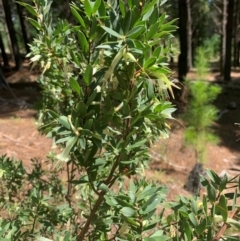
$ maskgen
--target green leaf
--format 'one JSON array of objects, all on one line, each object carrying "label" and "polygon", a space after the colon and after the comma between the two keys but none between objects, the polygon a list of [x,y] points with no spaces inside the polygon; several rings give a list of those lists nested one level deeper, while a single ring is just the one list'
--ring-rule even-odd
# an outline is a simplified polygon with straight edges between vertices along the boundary
[{"label": "green leaf", "polygon": [[131,151],[133,149],[143,146],[146,142],[148,140],[144,139],[140,141],[135,143],[132,145],[127,146],[126,150]]},{"label": "green leaf", "polygon": [[234,226],[239,232],[240,230],[240,221],[235,220],[231,218],[227,218],[227,223],[231,225],[232,226]]},{"label": "green leaf", "polygon": [[64,237],[63,241],[69,241],[71,236],[71,234],[68,230]]},{"label": "green leaf", "polygon": [[166,241],[171,239],[171,237],[165,235],[157,236],[157,235],[153,237],[149,237],[142,239],[145,241]]},{"label": "green leaf", "polygon": [[84,21],[76,9],[72,6],[70,8],[72,13],[75,18],[82,26],[82,28],[83,26],[85,30],[86,28],[86,26]]},{"label": "green leaf", "polygon": [[84,34],[85,33],[83,33],[80,31],[77,32],[78,39],[78,43],[79,43],[82,50],[85,56],[88,56],[89,52],[89,45],[87,40]]},{"label": "green leaf", "polygon": [[208,213],[208,204],[206,195],[204,195],[202,201],[203,199],[203,204],[202,202],[204,210],[206,216]]},{"label": "green leaf", "polygon": [[61,125],[68,129],[70,129],[70,125],[68,121],[68,118],[65,116],[61,116],[61,118],[60,116],[58,120]]},{"label": "green leaf", "polygon": [[196,216],[198,212],[197,203],[193,198],[191,201],[191,209]]},{"label": "green leaf", "polygon": [[40,236],[36,236],[35,239],[36,237],[36,241],[52,241],[54,240],[50,239]]},{"label": "green leaf", "polygon": [[131,10],[128,10],[126,14],[126,17],[124,19],[124,24],[123,29],[125,34],[128,32],[131,24],[132,19],[132,15]]},{"label": "green leaf", "polygon": [[187,221],[183,223],[185,231],[186,237],[187,235],[187,240],[192,240],[192,230],[190,225],[189,222],[187,222]]},{"label": "green leaf", "polygon": [[143,66],[144,69],[146,69],[152,66],[156,63],[157,58],[155,57],[151,57],[147,59]]},{"label": "green leaf", "polygon": [[28,18],[28,20],[36,29],[40,30],[42,28],[39,23],[35,20],[31,18]]},{"label": "green leaf", "polygon": [[144,14],[148,12],[149,10],[154,9],[154,5],[159,1],[157,0],[152,0],[152,2],[151,0],[149,4],[144,4],[142,11],[142,14]]},{"label": "green leaf", "polygon": [[75,78],[71,77],[70,78],[70,85],[74,91],[76,91],[79,96],[80,94],[80,87],[78,83]]},{"label": "green leaf", "polygon": [[109,188],[106,184],[102,183],[98,186],[98,189],[104,191],[106,193],[110,192],[109,191]]},{"label": "green leaf", "polygon": [[216,191],[214,187],[212,186],[214,185],[209,184],[207,187],[207,191],[208,197],[211,203],[212,203],[216,201]]},{"label": "green leaf", "polygon": [[[68,141],[69,137],[69,136],[66,137],[58,139],[55,143],[56,144],[66,143]],[[70,131],[69,135],[71,133]]]},{"label": "green leaf", "polygon": [[98,9],[98,14],[99,12],[100,17],[105,17],[106,15],[106,11],[104,1],[101,1],[101,3]]},{"label": "green leaf", "polygon": [[232,210],[234,210],[236,205],[237,205],[237,199],[240,195],[239,193],[238,195],[238,189],[235,189],[234,196],[233,197],[233,201]]},{"label": "green leaf", "polygon": [[137,193],[137,200],[138,202],[142,200],[148,198],[146,197],[151,196],[159,190],[159,188],[158,187],[146,186],[142,191]]},{"label": "green leaf", "polygon": [[172,90],[172,86],[177,87],[175,88],[180,88],[174,84],[168,79],[166,75],[161,72],[160,68],[156,67],[157,66],[152,66],[152,68],[147,70],[148,73],[149,71],[149,74],[157,78],[158,78],[159,84],[160,88],[161,87],[161,83],[165,83],[173,98],[174,98],[174,95]]},{"label": "green leaf", "polygon": [[93,6],[92,13],[95,14],[98,10],[101,5],[101,0],[96,0]]},{"label": "green leaf", "polygon": [[149,199],[148,200],[140,209],[140,214],[147,214],[153,210],[156,209],[156,208],[160,202],[161,200],[162,199],[158,196],[155,195],[153,196]]},{"label": "green leaf", "polygon": [[123,18],[125,18],[126,14],[126,10],[125,3],[124,4],[123,0],[120,0],[119,3],[120,10]]},{"label": "green leaf", "polygon": [[122,36],[118,33],[111,29],[105,26],[101,26],[103,29],[111,35],[121,39],[124,37]]},{"label": "green leaf", "polygon": [[[157,231],[153,233],[150,237],[146,238],[144,238],[144,241],[161,241],[159,240],[164,241],[171,239],[171,238],[165,235],[163,235],[163,231],[161,230],[157,230]],[[155,239],[152,239],[153,238]]]},{"label": "green leaf", "polygon": [[149,10],[143,15],[142,19],[143,21],[148,20],[152,13],[154,9],[152,6],[150,9],[149,7]]},{"label": "green leaf", "polygon": [[154,33],[155,35],[159,27],[159,23],[158,22],[156,23],[150,27],[147,33],[146,34],[146,40],[150,40],[154,35]]},{"label": "green leaf", "polygon": [[77,105],[76,110],[78,114],[81,118],[84,118],[87,112],[87,108],[86,104],[82,101],[80,101]]},{"label": "green leaf", "polygon": [[198,226],[198,222],[193,212],[192,211],[189,215],[188,213],[188,216],[190,220],[194,227],[197,227]]},{"label": "green leaf", "polygon": [[171,26],[168,22],[168,24],[164,25],[161,26],[160,31],[171,32],[176,30],[178,28],[176,26],[172,25]]},{"label": "green leaf", "polygon": [[89,19],[91,18],[92,12],[93,11],[92,8],[90,0],[84,0],[84,5],[85,11]]},{"label": "green leaf", "polygon": [[91,83],[92,79],[92,75],[93,69],[91,64],[89,64],[86,69],[84,76],[84,80],[87,86],[88,85]]},{"label": "green leaf", "polygon": [[123,207],[120,211],[124,216],[129,217],[134,217],[136,213],[137,212],[133,209],[129,207]]},{"label": "green leaf", "polygon": [[214,184],[220,185],[221,181],[221,179],[214,171],[207,169],[206,168],[206,172],[208,176]]},{"label": "green leaf", "polygon": [[95,99],[97,95],[97,91],[95,89],[88,98],[87,101],[87,103],[85,104],[89,105],[93,104],[92,103]]},{"label": "green leaf", "polygon": [[137,189],[136,186],[132,180],[130,180],[130,184],[129,186],[130,192],[131,190],[134,194],[135,193]]},{"label": "green leaf", "polygon": [[17,1],[16,1],[18,4],[25,7],[29,13],[31,13],[33,16],[38,17],[38,14],[34,7],[33,7],[30,5],[29,4]]},{"label": "green leaf", "polygon": [[224,175],[221,179],[220,185],[219,188],[220,193],[221,192],[225,189],[228,182],[228,177],[225,173]]},{"label": "green leaf", "polygon": [[155,48],[153,54],[153,56],[157,57],[155,58],[159,58],[159,57],[162,51],[162,46],[159,46]]},{"label": "green leaf", "polygon": [[168,109],[164,109],[161,113],[165,118],[170,119],[175,119],[172,117],[172,113],[177,109],[175,108],[166,108]]},{"label": "green leaf", "polygon": [[77,136],[72,136],[74,137],[70,137],[66,144],[66,146],[62,153],[58,155],[57,156],[57,157],[59,160],[67,162],[69,159],[69,154],[71,150],[75,144],[77,142],[78,138]]},{"label": "green leaf", "polygon": [[207,220],[205,217],[201,222],[196,229],[197,232],[200,236],[207,228]]},{"label": "green leaf", "polygon": [[228,214],[227,201],[224,195],[221,195],[218,203],[216,206],[216,211],[219,211],[221,214],[223,218],[223,219],[225,223],[228,217]]},{"label": "green leaf", "polygon": [[153,80],[149,79],[146,80],[147,88],[147,95],[150,100],[154,98],[155,97],[154,88],[154,84]]},{"label": "green leaf", "polygon": [[140,25],[138,26],[137,26],[130,30],[127,34],[127,38],[134,39],[138,38],[142,33],[145,29],[145,26],[144,25]]}]

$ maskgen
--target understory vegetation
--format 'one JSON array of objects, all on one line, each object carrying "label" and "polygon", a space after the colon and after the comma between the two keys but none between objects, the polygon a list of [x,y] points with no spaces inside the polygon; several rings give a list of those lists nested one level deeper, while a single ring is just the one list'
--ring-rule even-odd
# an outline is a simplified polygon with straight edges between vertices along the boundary
[{"label": "understory vegetation", "polygon": [[186,144],[191,145],[195,152],[196,162],[203,163],[207,161],[206,150],[206,143],[212,143],[216,144],[218,141],[217,137],[211,129],[213,122],[217,120],[218,116],[217,114],[218,112],[217,108],[212,104],[217,97],[221,90],[221,88],[215,85],[206,82],[207,76],[209,73],[209,60],[214,57],[214,53],[212,49],[211,40],[208,40],[204,46],[197,49],[195,61],[196,73],[196,80],[192,81],[188,79],[185,82],[190,96],[186,111],[183,117],[185,121],[187,128],[185,132],[185,138]]},{"label": "understory vegetation", "polygon": [[174,98],[172,88],[177,88],[171,80],[172,73],[167,64],[171,51],[172,32],[176,30],[174,20],[168,21],[167,14],[161,12],[161,6],[167,1],[149,0],[141,3],[135,0],[121,1],[85,0],[71,6],[71,12],[74,20],[72,24],[60,19],[56,25],[52,25],[51,4],[46,0],[34,0],[34,7],[25,3],[21,3],[34,17],[28,21],[38,30],[38,37],[32,42],[30,56],[34,67],[42,71],[39,83],[43,91],[43,98],[39,116],[39,127],[41,132],[53,139],[53,143],[61,149],[60,155],[49,155],[47,164],[32,160],[32,171],[26,171],[21,161],[12,160],[5,155],[0,158],[0,193],[1,199],[0,236],[3,241],[18,240],[59,241],[104,240],[135,241],[180,240],[239,240],[240,226],[239,207],[238,203],[240,182],[239,176],[229,179],[227,175],[220,177],[213,171],[207,170],[207,177],[201,176],[201,182],[206,191],[201,196],[197,195],[191,198],[180,197],[174,202],[166,201],[167,188],[146,179],[143,172],[150,162],[148,154],[149,147],[160,137],[167,138],[168,130],[167,120],[171,119],[175,108],[169,101],[169,95]]}]

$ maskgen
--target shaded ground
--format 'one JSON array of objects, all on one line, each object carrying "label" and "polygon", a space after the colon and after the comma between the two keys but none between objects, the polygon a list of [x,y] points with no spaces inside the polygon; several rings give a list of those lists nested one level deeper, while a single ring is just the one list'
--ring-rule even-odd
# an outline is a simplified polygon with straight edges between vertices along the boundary
[{"label": "shaded ground", "polygon": [[[29,107],[31,105],[24,105],[21,101],[17,101],[10,95],[8,91],[0,90],[0,155],[6,154],[15,158],[23,160],[24,164],[29,167],[31,158],[37,158],[42,161],[46,160],[46,156],[51,150],[51,141],[38,133],[36,123],[36,111]],[[225,84],[217,83],[224,88],[215,103],[219,110],[221,116],[218,121],[214,126],[216,132],[220,139],[220,144],[216,146],[211,145],[207,146],[208,154],[208,161],[204,166],[212,169],[219,174],[225,171],[230,175],[234,175],[240,173],[240,141],[236,142],[239,137],[237,135],[240,129],[235,123],[240,123],[240,72],[233,72],[232,75],[234,77],[230,84]],[[160,140],[154,146],[151,151],[152,162],[150,166],[150,170],[146,171],[146,174],[149,178],[165,184],[169,187],[169,198],[172,199],[178,195],[191,195],[182,188],[187,178],[189,172],[195,163],[194,153],[192,149],[188,147],[184,147],[183,140],[183,134],[184,126],[177,121],[169,123],[172,127],[169,140]],[[32,104],[40,97],[40,92],[35,82],[36,76],[24,69],[20,72],[10,75],[8,80],[14,92],[19,99],[27,103]],[[212,81],[216,81],[217,73],[208,77]],[[235,104],[234,109],[231,105],[231,102]]]}]

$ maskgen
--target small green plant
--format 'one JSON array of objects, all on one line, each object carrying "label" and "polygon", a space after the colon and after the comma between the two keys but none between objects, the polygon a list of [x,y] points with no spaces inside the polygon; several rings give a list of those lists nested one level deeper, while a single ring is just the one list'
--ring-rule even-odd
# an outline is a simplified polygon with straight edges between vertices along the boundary
[{"label": "small green plant", "polygon": [[172,232],[176,235],[170,240],[193,240],[210,241],[225,240],[230,241],[239,240],[240,234],[240,210],[239,201],[240,175],[229,179],[226,174],[222,177],[220,177],[214,172],[210,170],[206,170],[207,173],[207,177],[201,177],[201,182],[207,192],[200,199],[198,195],[190,199],[184,197],[180,197],[178,202],[172,202],[170,205],[174,211],[173,215],[168,216],[169,226],[173,220],[177,222],[172,226]]},{"label": "small green plant", "polygon": [[206,54],[204,48],[199,48],[197,51],[196,62],[197,76],[197,80],[193,81],[187,80],[186,85],[188,88],[190,93],[190,97],[186,113],[184,114],[184,118],[187,128],[185,132],[185,137],[186,143],[194,147],[197,162],[204,162],[206,159],[206,143],[217,143],[217,138],[214,134],[211,129],[212,124],[217,118],[217,109],[212,104],[215,99],[220,92],[220,88],[216,86],[206,83],[206,77],[208,73],[208,62],[206,58]]}]

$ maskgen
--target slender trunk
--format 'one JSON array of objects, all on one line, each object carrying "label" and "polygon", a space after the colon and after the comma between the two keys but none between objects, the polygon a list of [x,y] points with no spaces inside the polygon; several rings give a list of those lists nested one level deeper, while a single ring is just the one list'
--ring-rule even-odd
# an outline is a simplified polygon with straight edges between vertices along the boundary
[{"label": "slender trunk", "polygon": [[239,54],[240,48],[239,50],[240,40],[240,1],[238,0],[236,0],[236,5],[235,20],[235,24],[234,22],[235,28],[235,33],[234,50],[234,67],[238,67],[240,66],[239,61]]},{"label": "slender trunk", "polygon": [[21,6],[17,3],[17,9],[18,13],[21,26],[23,39],[24,41],[26,52],[27,53],[31,52],[30,51],[29,40],[29,35],[27,30],[26,23],[25,19],[23,15],[23,7]]},{"label": "slender trunk", "polygon": [[[4,34],[7,39],[7,45],[6,49],[10,51],[9,54],[11,55],[10,57],[12,60],[13,56],[13,51],[12,49],[10,37],[8,29],[6,22],[7,21],[2,21],[4,30]],[[2,0],[0,0],[0,9],[3,9],[3,4]],[[5,13],[6,12],[2,11],[2,19],[5,19]]]},{"label": "slender trunk", "polygon": [[179,29],[180,49],[180,53],[178,61],[178,73],[179,81],[184,81],[184,79],[186,76],[189,69],[188,68],[188,60],[187,62],[188,56],[188,50],[187,31],[187,24],[188,20],[187,15],[187,5],[186,1],[188,0],[180,0],[178,1],[179,7]]},{"label": "slender trunk", "polygon": [[226,57],[224,69],[224,80],[226,81],[230,81],[231,79],[231,73],[232,53],[231,55],[232,49],[232,42],[233,24],[234,5],[234,0],[228,0],[227,15],[226,34]]},{"label": "slender trunk", "polygon": [[4,66],[9,66],[9,64],[8,57],[6,53],[4,44],[2,38],[1,34],[0,37],[0,47],[2,55]]},{"label": "slender trunk", "polygon": [[224,75],[224,71],[226,60],[226,32],[227,16],[227,8],[228,2],[227,0],[223,0],[222,15],[222,29],[221,46],[221,62],[220,71],[222,78]]},{"label": "slender trunk", "polygon": [[191,69],[192,67],[192,26],[191,9],[190,0],[186,0],[187,10],[187,61],[188,69]]},{"label": "slender trunk", "polygon": [[12,48],[15,61],[16,70],[18,70],[21,68],[22,60],[20,54],[20,53],[14,28],[12,18],[11,10],[9,2],[9,0],[2,0],[3,6],[4,7],[5,17],[7,25],[8,28],[11,41]]}]

